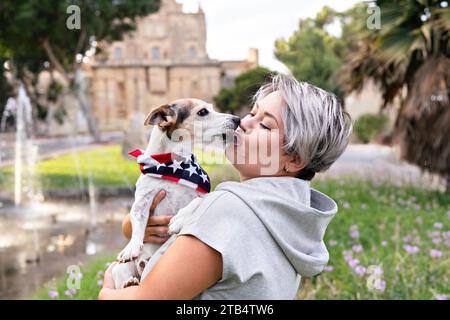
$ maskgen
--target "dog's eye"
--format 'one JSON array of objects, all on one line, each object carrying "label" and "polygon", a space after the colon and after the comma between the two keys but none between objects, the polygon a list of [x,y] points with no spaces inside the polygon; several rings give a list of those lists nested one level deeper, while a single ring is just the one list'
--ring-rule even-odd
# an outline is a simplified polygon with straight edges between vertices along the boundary
[{"label": "dog's eye", "polygon": [[204,108],[197,112],[198,115],[202,117],[208,115],[209,113],[209,111],[205,108]]}]

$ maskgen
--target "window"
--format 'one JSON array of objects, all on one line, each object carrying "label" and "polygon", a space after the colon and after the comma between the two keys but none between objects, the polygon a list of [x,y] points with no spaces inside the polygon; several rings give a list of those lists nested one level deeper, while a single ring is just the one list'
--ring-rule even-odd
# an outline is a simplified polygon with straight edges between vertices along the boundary
[{"label": "window", "polygon": [[158,47],[154,47],[151,49],[151,53],[152,59],[156,60],[160,59],[160,48]]},{"label": "window", "polygon": [[190,48],[189,46],[188,53],[189,58],[195,58],[196,56],[196,51],[195,47],[191,46]]},{"label": "window", "polygon": [[115,47],[114,52],[114,56],[115,60],[119,60],[122,59],[122,48],[118,47]]}]

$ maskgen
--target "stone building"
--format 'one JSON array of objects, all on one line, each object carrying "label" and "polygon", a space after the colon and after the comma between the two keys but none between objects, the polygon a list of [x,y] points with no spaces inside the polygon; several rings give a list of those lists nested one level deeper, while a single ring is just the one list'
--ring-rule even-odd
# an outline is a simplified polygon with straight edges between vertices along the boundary
[{"label": "stone building", "polygon": [[136,30],[126,36],[120,41],[109,44],[91,65],[89,73],[93,111],[102,130],[120,130],[126,127],[129,116],[135,113],[148,114],[152,108],[177,98],[188,97],[198,97],[211,103],[222,87],[231,86],[238,75],[258,65],[258,50],[250,47],[247,59],[240,61],[220,61],[209,58],[206,49],[206,32],[205,15],[201,8],[195,13],[186,13],[182,11],[182,5],[173,0],[162,0],[161,8],[157,13],[138,19]]}]

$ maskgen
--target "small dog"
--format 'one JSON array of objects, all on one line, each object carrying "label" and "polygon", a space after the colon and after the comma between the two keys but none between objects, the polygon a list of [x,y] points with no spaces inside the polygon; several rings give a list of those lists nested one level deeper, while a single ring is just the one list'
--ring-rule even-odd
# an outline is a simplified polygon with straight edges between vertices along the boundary
[{"label": "small dog", "polygon": [[[193,146],[203,147],[203,141],[205,136],[213,139],[217,137],[224,142],[232,140],[228,138],[238,126],[240,122],[239,117],[217,112],[213,109],[213,105],[198,99],[189,98],[176,100],[168,104],[162,105],[152,110],[146,119],[144,125],[154,125],[149,142],[145,152],[135,150],[131,154],[136,157],[142,172],[136,183],[135,199],[130,212],[130,218],[132,226],[132,234],[131,239],[127,245],[119,254],[117,258],[118,262],[113,268],[112,273],[116,288],[122,288],[139,284],[141,275],[148,261],[160,245],[143,243],[151,203],[155,195],[162,189],[166,189],[166,197],[154,210],[155,215],[178,213],[180,209],[184,208],[191,212],[199,203],[200,198],[210,190],[209,178],[204,170],[197,163],[192,151]],[[170,234],[179,231],[181,221],[172,225],[172,220]]]}]

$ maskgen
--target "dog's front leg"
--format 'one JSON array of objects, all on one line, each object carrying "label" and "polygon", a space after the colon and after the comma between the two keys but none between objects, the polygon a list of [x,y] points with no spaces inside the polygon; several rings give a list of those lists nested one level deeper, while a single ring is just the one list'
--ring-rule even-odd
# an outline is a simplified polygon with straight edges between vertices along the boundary
[{"label": "dog's front leg", "polygon": [[200,204],[203,198],[199,196],[199,197],[193,199],[189,204],[184,207],[180,209],[176,215],[172,217],[169,223],[169,229],[168,233],[172,235],[173,234],[178,234],[181,230],[183,226],[192,223],[199,219],[198,214],[196,214],[196,210]]},{"label": "dog's front leg", "polygon": [[132,235],[130,240],[126,247],[119,253],[118,257],[118,261],[123,263],[128,261],[135,260],[139,255],[143,245],[143,241],[146,227],[149,215],[149,210],[153,199],[156,193],[154,190],[153,190],[144,194],[136,192],[135,201],[132,206],[130,214],[130,219],[132,227]]}]

